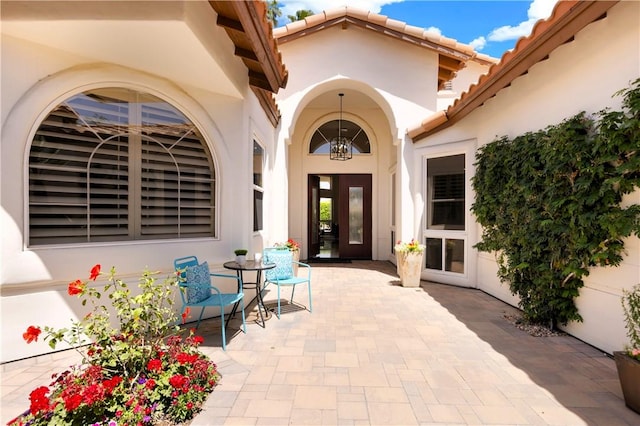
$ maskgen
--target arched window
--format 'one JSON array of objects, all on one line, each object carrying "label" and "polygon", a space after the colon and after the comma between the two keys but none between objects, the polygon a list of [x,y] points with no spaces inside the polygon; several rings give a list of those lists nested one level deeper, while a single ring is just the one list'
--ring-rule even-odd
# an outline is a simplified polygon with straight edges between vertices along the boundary
[{"label": "arched window", "polygon": [[360,126],[350,121],[342,119],[330,121],[320,126],[314,133],[311,139],[309,150],[309,154],[321,154],[328,155],[330,151],[330,143],[331,139],[338,137],[339,122],[342,125],[341,136],[346,137],[352,140],[353,154],[369,154],[371,150],[368,136]]},{"label": "arched window", "polygon": [[216,207],[215,202],[216,175],[211,155],[201,134],[192,122],[166,101],[149,94],[121,88],[102,88],[74,95],[57,106],[41,123],[32,142],[29,159],[29,244],[34,245],[215,236]]}]

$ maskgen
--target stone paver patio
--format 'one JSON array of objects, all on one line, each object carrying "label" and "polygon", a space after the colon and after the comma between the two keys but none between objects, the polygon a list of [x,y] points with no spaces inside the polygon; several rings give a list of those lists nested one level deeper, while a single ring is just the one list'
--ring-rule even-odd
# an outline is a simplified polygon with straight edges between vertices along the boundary
[{"label": "stone paver patio", "polygon": [[[274,316],[268,320],[264,329],[248,318],[247,335],[237,331],[237,319],[229,326],[227,352],[221,350],[218,320],[207,320],[200,325],[199,333],[205,337],[204,351],[216,362],[223,378],[191,425],[430,425],[639,425],[640,416],[624,406],[614,362],[606,354],[570,336],[534,337],[513,327],[502,315],[515,313],[516,309],[480,291],[424,282],[420,288],[401,288],[394,266],[389,262],[358,261],[350,264],[313,264],[313,314],[294,304],[286,307],[280,319]],[[73,362],[73,352],[62,353],[6,364],[2,367],[2,421],[4,425],[28,406],[28,393],[36,387],[48,383],[51,372],[60,371]],[[301,286],[296,292],[295,303],[308,304],[306,291]],[[274,301],[275,291],[269,288],[264,295],[267,304]]]}]

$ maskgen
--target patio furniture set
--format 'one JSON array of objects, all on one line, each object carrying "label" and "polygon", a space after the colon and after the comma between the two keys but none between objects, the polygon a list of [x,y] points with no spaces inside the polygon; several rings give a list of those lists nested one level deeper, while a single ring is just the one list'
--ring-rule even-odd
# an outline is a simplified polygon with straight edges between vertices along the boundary
[{"label": "patio furniture set", "polygon": [[[206,307],[218,307],[220,311],[222,340],[222,348],[226,351],[225,308],[233,306],[227,318],[234,317],[239,307],[242,317],[242,331],[246,333],[246,318],[245,314],[244,289],[255,289],[257,302],[258,313],[262,327],[265,328],[265,320],[269,318],[270,313],[265,306],[262,294],[269,283],[277,287],[277,303],[276,314],[279,319],[281,315],[281,287],[292,287],[290,302],[292,304],[296,285],[307,284],[309,301],[307,310],[312,311],[311,274],[311,265],[294,260],[292,251],[286,248],[276,247],[264,249],[260,260],[248,260],[242,264],[235,261],[228,261],[223,264],[224,268],[233,271],[237,271],[235,275],[210,272],[208,262],[199,262],[196,256],[181,257],[174,260],[174,267],[178,275],[182,306],[180,311],[185,319],[186,315],[191,309],[200,308],[196,329],[200,324]],[[214,279],[220,280],[225,279],[235,280],[237,284],[237,292],[224,293],[213,283]],[[244,279],[244,272],[256,272],[255,282],[249,282]],[[294,264],[299,268],[300,273],[294,273]],[[264,281],[262,274],[264,270]]]}]

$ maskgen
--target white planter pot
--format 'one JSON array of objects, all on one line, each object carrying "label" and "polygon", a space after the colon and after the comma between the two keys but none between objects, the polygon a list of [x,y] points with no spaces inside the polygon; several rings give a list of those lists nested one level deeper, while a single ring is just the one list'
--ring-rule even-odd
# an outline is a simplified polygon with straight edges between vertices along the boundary
[{"label": "white planter pot", "polygon": [[405,287],[418,287],[420,284],[420,278],[422,269],[423,257],[423,252],[397,252],[397,269],[400,275],[402,285]]},{"label": "white planter pot", "polygon": [[236,262],[241,265],[247,264],[246,263],[246,255],[237,255],[236,258]]}]

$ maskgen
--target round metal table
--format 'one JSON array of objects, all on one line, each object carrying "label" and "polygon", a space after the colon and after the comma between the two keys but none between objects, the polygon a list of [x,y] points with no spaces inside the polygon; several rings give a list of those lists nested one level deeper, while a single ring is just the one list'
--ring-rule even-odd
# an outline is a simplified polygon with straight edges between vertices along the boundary
[{"label": "round metal table", "polygon": [[[262,261],[248,260],[243,264],[240,264],[236,261],[230,261],[223,264],[224,268],[236,271],[237,275],[241,278],[243,284],[243,289],[250,289],[255,288],[258,307],[258,312],[262,323],[262,327],[265,328],[265,317],[269,318],[269,313],[264,305],[262,297],[262,290],[264,289],[262,281],[262,271],[275,268],[277,264],[273,263],[263,263]],[[256,282],[246,282],[242,274],[246,271],[256,272]],[[234,314],[237,306],[234,306],[233,310]],[[265,314],[263,317],[262,311],[264,308]]]}]

